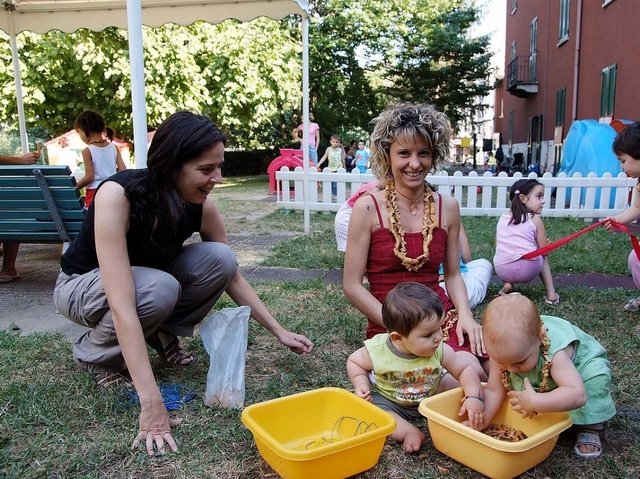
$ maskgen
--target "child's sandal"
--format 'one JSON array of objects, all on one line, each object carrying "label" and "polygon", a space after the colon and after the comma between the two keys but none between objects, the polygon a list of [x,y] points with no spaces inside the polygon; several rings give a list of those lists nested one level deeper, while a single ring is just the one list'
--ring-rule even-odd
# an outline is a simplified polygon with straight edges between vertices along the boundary
[{"label": "child's sandal", "polygon": [[556,295],[556,300],[553,301],[549,300],[545,295],[544,300],[544,302],[549,305],[556,306],[558,306],[560,301],[560,296],[557,292]]},{"label": "child's sandal", "polygon": [[[574,447],[574,451],[576,455],[582,458],[596,458],[600,456],[602,452],[602,445],[599,432],[591,429],[580,429],[576,435],[576,443]],[[580,451],[580,446],[592,446],[598,449],[591,452],[584,452]]]},{"label": "child's sandal", "polygon": [[629,301],[625,304],[624,309],[625,311],[634,312],[638,311],[640,308],[640,303],[638,300],[638,298],[634,298]]}]

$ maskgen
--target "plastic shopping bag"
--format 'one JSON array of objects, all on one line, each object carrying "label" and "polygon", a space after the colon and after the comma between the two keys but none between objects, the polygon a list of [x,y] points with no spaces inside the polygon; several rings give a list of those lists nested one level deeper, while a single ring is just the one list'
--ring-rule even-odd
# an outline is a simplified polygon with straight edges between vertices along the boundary
[{"label": "plastic shopping bag", "polygon": [[240,408],[244,407],[245,389],[245,364],[248,336],[248,320],[252,309],[248,306],[242,306],[235,308],[224,308],[212,314],[200,325],[199,329],[205,348],[210,356],[210,365],[207,377],[207,382],[204,403],[208,406],[213,406],[225,408]]}]

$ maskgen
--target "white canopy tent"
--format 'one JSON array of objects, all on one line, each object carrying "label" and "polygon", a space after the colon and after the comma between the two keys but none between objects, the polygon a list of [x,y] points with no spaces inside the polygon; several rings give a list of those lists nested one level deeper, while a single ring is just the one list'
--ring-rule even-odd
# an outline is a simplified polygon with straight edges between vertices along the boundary
[{"label": "white canopy tent", "polygon": [[[129,30],[129,51],[131,70],[132,108],[134,140],[134,145],[147,145],[147,132],[142,33],[142,25],[157,27],[167,23],[189,25],[199,20],[217,24],[230,17],[242,21],[249,21],[261,16],[279,19],[291,14],[302,15],[303,45],[303,121],[307,132],[309,119],[308,94],[308,0],[0,0],[0,28],[10,35],[22,146],[24,152],[28,150],[16,35],[24,30],[42,34],[55,29],[70,33],[82,28],[98,31],[110,26]],[[142,167],[146,166],[146,148],[137,147],[135,154],[135,166]],[[303,141],[305,184],[308,176],[308,137],[304,135]],[[308,188],[305,188],[304,231],[309,232]]]}]

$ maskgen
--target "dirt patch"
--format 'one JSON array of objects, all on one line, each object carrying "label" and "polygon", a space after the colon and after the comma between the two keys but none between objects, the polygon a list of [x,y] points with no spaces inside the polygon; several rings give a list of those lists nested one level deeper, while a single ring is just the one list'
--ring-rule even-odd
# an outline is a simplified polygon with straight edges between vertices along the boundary
[{"label": "dirt patch", "polygon": [[262,219],[278,210],[274,196],[262,194],[253,194],[245,192],[233,192],[233,190],[224,190],[223,194],[213,195],[217,206],[222,215],[227,233],[237,235],[266,234],[271,234],[272,231],[265,227],[265,222],[259,223]]}]

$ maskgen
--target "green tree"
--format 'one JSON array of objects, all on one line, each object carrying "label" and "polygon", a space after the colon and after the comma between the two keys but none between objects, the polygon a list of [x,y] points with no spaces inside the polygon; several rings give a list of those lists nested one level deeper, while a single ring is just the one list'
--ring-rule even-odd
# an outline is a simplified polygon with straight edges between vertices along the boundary
[{"label": "green tree", "polygon": [[[207,114],[230,134],[230,146],[253,148],[284,140],[280,125],[282,116],[291,112],[297,101],[301,76],[300,47],[292,36],[290,22],[278,22],[260,18],[251,23],[225,22],[219,25],[200,23],[187,27],[168,25],[155,29],[143,28],[145,64],[145,89],[147,104],[147,120],[150,125],[156,125],[178,109],[193,109]],[[81,30],[69,35],[55,30],[42,36],[27,31],[18,36],[25,111],[28,126],[40,126],[57,135],[72,128],[76,116],[85,109],[92,109],[102,113],[108,125],[114,128],[123,139],[129,140],[133,137],[127,31],[108,28],[101,32]],[[4,36],[7,48],[0,52],[0,84],[3,94],[0,100],[0,122],[14,122],[18,119],[8,37]]]},{"label": "green tree", "polygon": [[490,81],[490,60],[491,54],[488,48],[489,36],[472,38],[469,32],[471,27],[478,19],[478,10],[473,7],[454,6],[433,15],[423,15],[418,11],[413,12],[406,17],[406,28],[398,30],[398,45],[395,65],[387,71],[387,79],[393,84],[389,91],[394,98],[433,103],[437,109],[446,113],[455,129],[464,120],[474,116],[475,110],[484,106],[478,102],[489,93],[493,87]]},{"label": "green tree", "polygon": [[263,17],[247,23],[229,20],[217,25],[199,24],[190,28],[195,37],[200,38],[200,46],[194,56],[209,95],[201,109],[229,133],[233,146],[244,148],[256,148],[290,143],[289,126],[283,126],[295,105],[301,89],[301,47],[295,39],[297,26],[289,21],[277,22]]},{"label": "green tree", "polygon": [[487,83],[489,63],[488,37],[472,38],[469,33],[472,25],[478,20],[479,10],[466,0],[316,0],[311,2],[310,51],[310,98],[326,140],[332,132],[341,132],[342,124],[369,130],[371,120],[389,102],[406,100],[434,103],[437,108],[447,113],[454,125],[471,115],[478,102],[492,87]]},{"label": "green tree", "polygon": [[[111,27],[98,33],[81,30],[71,34],[54,31],[42,36],[27,31],[19,35],[19,54],[22,65],[21,71],[27,123],[45,128],[53,134],[59,134],[72,128],[75,117],[85,109],[92,109],[100,112],[108,124],[121,134],[129,132],[131,111],[129,71],[127,55],[128,47],[126,33]],[[2,107],[3,120],[16,112],[15,98],[10,98],[8,103],[3,100]]]},{"label": "green tree", "polygon": [[[390,100],[430,101],[450,116],[454,125],[471,114],[481,96],[489,89],[487,37],[471,38],[468,31],[477,18],[477,9],[465,6],[469,0],[312,0],[310,11],[310,101],[325,143],[333,132],[361,137],[370,129],[370,122]],[[231,147],[253,148],[285,146],[291,144],[290,131],[299,122],[302,98],[301,83],[302,66],[300,17],[293,16],[277,22],[262,17],[246,24],[231,20],[215,25],[198,22],[186,28],[171,24],[155,29],[143,27],[148,124],[155,126],[175,110],[187,108],[206,113],[229,134]],[[124,140],[132,139],[130,79],[127,32],[110,27],[99,33],[81,30],[69,35],[55,30],[44,35],[23,32],[18,37],[27,127],[44,127],[54,136],[70,129],[76,116],[86,108],[99,111]],[[0,50],[0,122],[14,126],[18,117],[8,37],[0,32],[6,48]]]},{"label": "green tree", "polygon": [[380,110],[384,104],[383,93],[379,79],[368,63],[365,54],[368,44],[377,44],[377,35],[371,10],[385,5],[385,1],[316,0],[311,2],[310,25],[310,73],[310,105],[321,127],[322,138],[327,144],[331,134],[336,133],[344,134],[351,130],[369,130],[371,120]]}]

